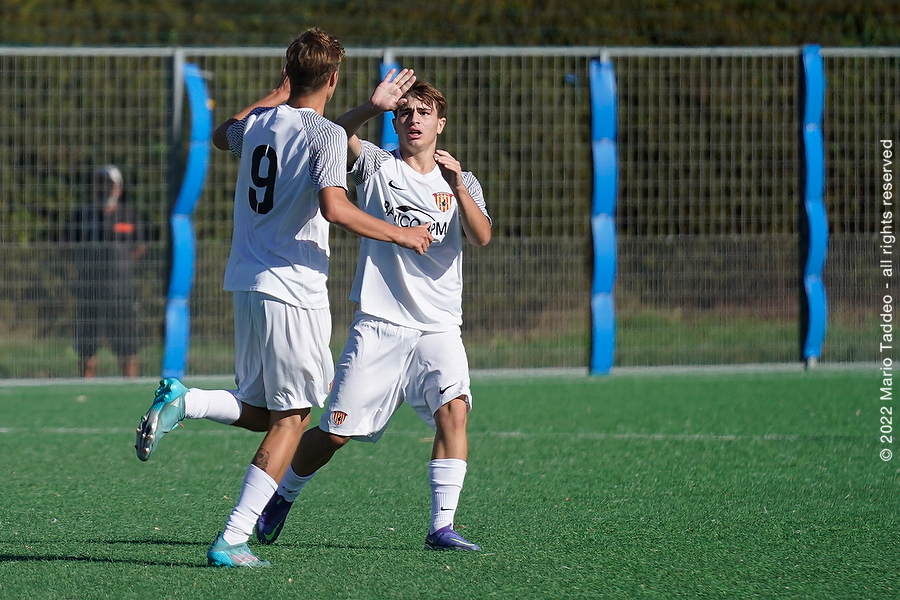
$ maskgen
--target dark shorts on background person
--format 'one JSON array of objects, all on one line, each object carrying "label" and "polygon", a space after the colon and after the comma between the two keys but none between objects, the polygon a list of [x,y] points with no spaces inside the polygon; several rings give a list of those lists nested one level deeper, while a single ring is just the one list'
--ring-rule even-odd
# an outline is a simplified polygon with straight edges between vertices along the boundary
[{"label": "dark shorts on background person", "polygon": [[102,302],[76,305],[75,316],[75,334],[74,349],[79,356],[88,357],[96,355],[105,338],[114,354],[118,357],[136,355],[143,345],[140,333],[139,318],[139,306],[136,300],[129,300]]}]

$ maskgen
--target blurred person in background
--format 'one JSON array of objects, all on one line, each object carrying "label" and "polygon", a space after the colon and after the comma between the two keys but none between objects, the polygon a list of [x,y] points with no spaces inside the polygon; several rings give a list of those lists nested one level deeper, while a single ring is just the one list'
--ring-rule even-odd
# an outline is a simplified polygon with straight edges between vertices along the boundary
[{"label": "blurred person in background", "polygon": [[117,358],[122,375],[133,378],[139,375],[138,353],[142,345],[139,324],[139,304],[134,272],[135,263],[146,253],[146,231],[137,211],[123,205],[123,177],[119,167],[105,164],[94,171],[90,185],[91,203],[76,209],[64,231],[64,241],[69,243],[69,256],[76,269],[72,287],[75,299],[74,348],[79,358],[79,372],[82,377],[91,378],[97,376],[97,354],[104,340]]}]

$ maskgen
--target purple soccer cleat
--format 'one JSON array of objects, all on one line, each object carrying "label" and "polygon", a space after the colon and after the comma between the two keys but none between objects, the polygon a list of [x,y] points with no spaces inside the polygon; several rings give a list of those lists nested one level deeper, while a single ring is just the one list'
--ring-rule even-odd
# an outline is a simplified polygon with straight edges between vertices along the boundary
[{"label": "purple soccer cleat", "polygon": [[261,543],[266,545],[274,543],[279,536],[282,530],[287,516],[291,508],[292,503],[276,492],[269,501],[257,520],[256,533],[257,540]]},{"label": "purple soccer cleat", "polygon": [[426,536],[424,549],[429,550],[450,550],[473,551],[480,551],[481,547],[468,541],[453,530],[452,525],[448,525]]}]

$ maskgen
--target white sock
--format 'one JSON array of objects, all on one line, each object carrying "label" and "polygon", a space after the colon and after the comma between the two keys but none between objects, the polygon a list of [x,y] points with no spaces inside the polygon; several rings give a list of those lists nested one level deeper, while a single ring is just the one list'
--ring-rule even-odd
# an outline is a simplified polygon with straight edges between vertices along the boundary
[{"label": "white sock", "polygon": [[232,545],[244,543],[248,541],[259,516],[274,493],[277,487],[275,480],[264,471],[251,463],[246,473],[239,499],[226,524],[223,538],[227,544]]},{"label": "white sock", "polygon": [[235,390],[204,390],[196,388],[190,388],[185,396],[185,417],[189,419],[200,419],[205,418],[220,423],[228,425],[232,424],[241,416],[242,404],[237,398]]},{"label": "white sock", "polygon": [[298,496],[303,487],[310,481],[316,472],[304,477],[299,477],[290,465],[278,488],[277,492],[289,502],[293,502]]},{"label": "white sock", "polygon": [[429,465],[429,478],[432,494],[432,521],[429,533],[433,533],[438,530],[453,523],[467,468],[466,461],[459,459],[433,459]]}]

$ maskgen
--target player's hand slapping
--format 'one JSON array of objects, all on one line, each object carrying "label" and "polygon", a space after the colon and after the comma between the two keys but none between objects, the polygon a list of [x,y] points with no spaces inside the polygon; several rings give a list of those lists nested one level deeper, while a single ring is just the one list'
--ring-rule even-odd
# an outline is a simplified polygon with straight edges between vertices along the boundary
[{"label": "player's hand slapping", "polygon": [[412,86],[416,80],[413,69],[404,69],[397,73],[396,69],[391,69],[386,75],[380,84],[377,86],[370,99],[372,106],[384,112],[392,111],[407,103],[407,99],[402,97]]}]

